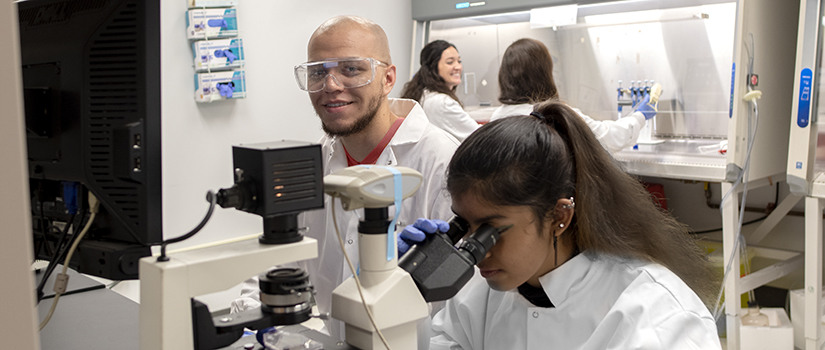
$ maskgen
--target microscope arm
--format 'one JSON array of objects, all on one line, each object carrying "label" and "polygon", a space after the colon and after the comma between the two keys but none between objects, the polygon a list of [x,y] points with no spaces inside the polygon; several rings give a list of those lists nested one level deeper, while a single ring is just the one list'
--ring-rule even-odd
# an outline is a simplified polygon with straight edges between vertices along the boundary
[{"label": "microscope arm", "polygon": [[190,298],[227,289],[238,283],[245,278],[275,265],[317,257],[317,241],[308,237],[296,243],[276,245],[264,245],[259,243],[257,237],[221,245],[186,251],[171,255],[170,261],[160,263],[153,257],[146,257],[140,260],[141,295],[140,312],[140,348],[156,350],[161,349],[194,349],[191,302]]}]

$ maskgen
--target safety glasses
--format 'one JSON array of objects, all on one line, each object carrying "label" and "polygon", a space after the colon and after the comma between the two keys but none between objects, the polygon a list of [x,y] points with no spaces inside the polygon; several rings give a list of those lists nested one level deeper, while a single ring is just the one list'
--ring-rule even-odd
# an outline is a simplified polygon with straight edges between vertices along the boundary
[{"label": "safety glasses", "polygon": [[379,65],[388,66],[388,64],[372,58],[350,57],[352,58],[335,58],[322,61],[310,62],[303,63],[294,67],[294,73],[300,89],[313,93],[323,90],[328,82],[330,76],[335,85],[345,88],[355,88],[367,85],[372,82],[375,76],[375,67]]}]

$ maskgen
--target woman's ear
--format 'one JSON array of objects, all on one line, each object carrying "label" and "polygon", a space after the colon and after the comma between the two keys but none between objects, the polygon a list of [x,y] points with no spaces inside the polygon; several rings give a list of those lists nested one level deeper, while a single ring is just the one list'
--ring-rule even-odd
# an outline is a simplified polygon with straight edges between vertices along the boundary
[{"label": "woman's ear", "polygon": [[555,206],[554,211],[555,214],[553,231],[554,235],[559,236],[568,228],[575,212],[575,203],[572,196],[569,198],[562,198],[558,200]]}]

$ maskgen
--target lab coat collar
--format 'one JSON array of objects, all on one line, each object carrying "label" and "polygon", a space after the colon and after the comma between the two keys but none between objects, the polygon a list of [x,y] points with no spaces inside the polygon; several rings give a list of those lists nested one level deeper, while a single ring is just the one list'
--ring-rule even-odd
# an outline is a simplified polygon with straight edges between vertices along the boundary
[{"label": "lab coat collar", "polygon": [[[389,98],[390,111],[394,114],[405,119],[385,149],[379,157],[376,164],[383,165],[393,165],[398,163],[392,148],[392,147],[408,144],[416,143],[424,137],[429,122],[423,109],[415,100]],[[337,136],[324,135],[320,142],[329,148],[329,152],[324,169],[331,169],[333,162],[340,163],[341,167],[346,167],[346,160],[344,153],[343,147]]]},{"label": "lab coat collar", "polygon": [[574,287],[587,279],[596,258],[587,252],[583,252],[578,254],[560,266],[544,275],[539,277],[539,281],[548,297],[557,308],[563,305],[568,298],[570,291],[575,290]]},{"label": "lab coat collar", "polygon": [[423,109],[417,101],[409,99],[389,99],[391,112],[400,117],[406,118],[391,141],[389,145],[392,146],[418,142],[424,136],[426,128],[429,122]]}]

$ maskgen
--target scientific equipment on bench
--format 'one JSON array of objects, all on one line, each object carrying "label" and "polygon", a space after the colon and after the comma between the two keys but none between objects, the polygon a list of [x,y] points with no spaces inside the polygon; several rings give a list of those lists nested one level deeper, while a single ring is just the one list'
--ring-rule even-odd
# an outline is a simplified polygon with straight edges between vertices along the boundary
[{"label": "scientific equipment on bench", "polygon": [[264,232],[260,237],[170,254],[165,262],[150,256],[140,260],[140,348],[145,350],[212,349],[229,345],[242,335],[243,327],[258,328],[271,325],[300,323],[307,319],[312,289],[304,272],[298,269],[277,269],[266,272],[261,280],[263,308],[245,313],[212,318],[207,306],[192,298],[202,295],[228,289],[249,277],[276,265],[317,257],[317,245],[314,239],[303,237],[297,227],[297,214],[303,211],[323,208],[321,145],[288,141],[232,147],[236,179],[233,187],[219,191],[218,202],[222,207],[232,207],[264,217]]},{"label": "scientific equipment on bench", "polygon": [[333,291],[331,316],[345,322],[345,337],[348,344],[363,349],[384,349],[384,340],[393,349],[417,349],[417,322],[428,316],[428,307],[409,274],[397,266],[394,221],[389,220],[388,207],[394,203],[397,217],[402,200],[412,195],[420,187],[422,175],[415,170],[403,167],[355,166],[339,170],[325,177],[325,193],[340,199],[345,210],[364,209],[363,219],[359,224],[359,248],[360,266],[358,275],[347,279]]}]

